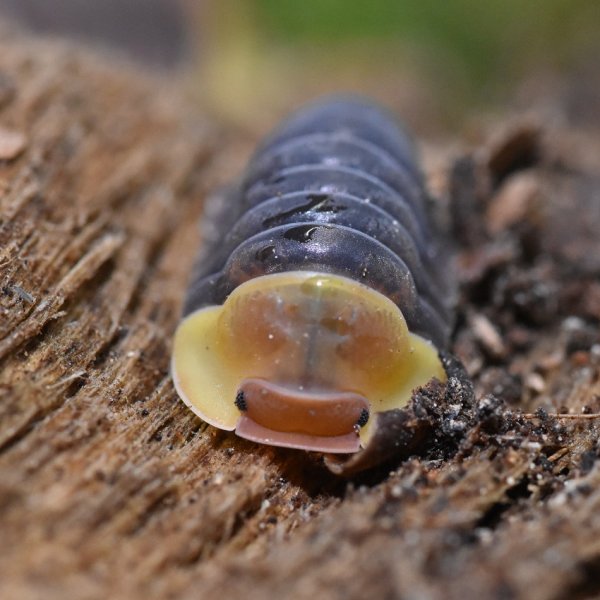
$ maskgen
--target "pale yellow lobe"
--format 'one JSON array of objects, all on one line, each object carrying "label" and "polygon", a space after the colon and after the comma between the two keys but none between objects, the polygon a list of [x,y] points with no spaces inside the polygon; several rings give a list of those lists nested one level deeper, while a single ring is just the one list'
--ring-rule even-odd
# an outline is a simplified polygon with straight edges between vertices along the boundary
[{"label": "pale yellow lobe", "polygon": [[213,306],[195,312],[182,321],[175,334],[172,359],[172,374],[176,389],[182,400],[201,418],[216,427],[227,430],[233,430],[240,415],[234,403],[239,379],[230,370],[227,363],[222,361],[216,349],[216,327],[218,316],[222,310],[222,306]]},{"label": "pale yellow lobe", "polygon": [[[366,286],[344,277],[310,272],[293,272],[265,276],[248,281],[237,288],[223,305],[199,310],[182,321],[175,335],[172,368],[176,387],[183,400],[204,420],[222,429],[233,430],[241,414],[234,403],[241,382],[248,378],[261,379],[303,394],[313,394],[352,392],[368,399],[371,414],[405,406],[409,400],[413,389],[425,384],[434,377],[444,381],[445,375],[436,350],[429,342],[409,332],[400,310],[388,298]],[[369,424],[360,431],[362,446],[368,442]]]},{"label": "pale yellow lobe", "polygon": [[[406,406],[410,400],[413,390],[426,384],[435,377],[442,382],[446,381],[446,373],[439,358],[437,350],[432,343],[415,334],[409,334],[410,344],[410,351],[403,364],[402,371],[399,384],[393,392],[384,396],[370,398],[372,412],[383,412]],[[360,430],[361,446],[366,446],[370,437],[372,420]]]}]

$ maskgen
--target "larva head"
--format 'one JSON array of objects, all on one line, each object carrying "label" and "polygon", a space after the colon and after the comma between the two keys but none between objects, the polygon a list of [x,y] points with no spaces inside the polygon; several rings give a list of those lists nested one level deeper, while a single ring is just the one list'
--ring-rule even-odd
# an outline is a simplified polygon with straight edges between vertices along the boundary
[{"label": "larva head", "polygon": [[224,305],[219,320],[217,333],[219,349],[233,371],[305,392],[350,391],[361,394],[384,394],[394,387],[404,357],[409,349],[408,332],[402,315],[394,304],[382,295],[349,279],[325,275],[292,273],[254,279],[235,290]]},{"label": "larva head", "polygon": [[410,334],[399,308],[383,295],[355,281],[339,276],[306,272],[293,272],[265,276],[248,281],[237,288],[222,306],[202,309],[186,318],[177,330],[173,359],[173,374],[179,394],[196,413],[211,424],[224,429],[235,429],[239,435],[265,443],[333,452],[354,452],[369,439],[368,415],[398,407],[408,402],[412,389],[434,376],[443,377],[435,351],[430,345]]}]

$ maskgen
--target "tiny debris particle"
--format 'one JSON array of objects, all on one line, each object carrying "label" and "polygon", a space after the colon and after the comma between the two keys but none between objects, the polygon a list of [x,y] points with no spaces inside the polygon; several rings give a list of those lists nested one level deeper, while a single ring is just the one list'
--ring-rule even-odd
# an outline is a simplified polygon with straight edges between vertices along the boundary
[{"label": "tiny debris particle", "polygon": [[22,301],[31,304],[35,303],[36,299],[34,296],[21,287],[17,285],[7,285],[2,287],[2,291],[5,295],[10,296],[15,295]]},{"label": "tiny debris particle", "polygon": [[589,360],[590,357],[588,352],[582,351],[577,351],[572,354],[570,358],[573,365],[578,367],[582,367],[588,365],[590,361]]},{"label": "tiny debris particle", "polygon": [[561,324],[561,328],[566,332],[570,332],[577,331],[581,330],[585,328],[585,321],[578,317],[574,316],[570,316],[565,318]]},{"label": "tiny debris particle", "polygon": [[475,337],[486,351],[494,358],[502,358],[506,356],[507,350],[505,345],[497,329],[486,316],[479,314],[473,314],[468,318]]},{"label": "tiny debris particle", "polygon": [[481,150],[481,157],[488,168],[496,185],[510,175],[522,170],[536,163],[540,152],[540,136],[541,132],[539,124],[534,122],[521,122],[509,125],[496,132],[486,147]]},{"label": "tiny debris particle", "polygon": [[597,457],[595,452],[590,450],[585,452],[581,455],[580,462],[580,468],[583,473],[586,474],[593,468],[594,464],[598,457]]},{"label": "tiny debris particle", "polygon": [[512,177],[505,182],[491,201],[487,212],[486,219],[490,233],[495,234],[516,224],[524,219],[539,193],[539,184],[534,175],[530,173],[522,173]]},{"label": "tiny debris particle", "polygon": [[402,493],[402,489],[400,485],[395,485],[390,489],[390,494],[393,498],[397,498],[401,497]]},{"label": "tiny debris particle", "polygon": [[549,372],[560,367],[560,366],[564,360],[564,355],[562,351],[559,350],[545,356],[538,361],[537,367],[544,372]]},{"label": "tiny debris particle", "polygon": [[0,127],[0,160],[5,160],[9,161],[18,157],[25,149],[27,145],[26,137],[20,132],[3,128]]},{"label": "tiny debris particle", "polygon": [[9,76],[4,73],[0,73],[0,109],[2,109],[9,105],[14,99],[16,95],[16,89],[15,85],[13,81]]},{"label": "tiny debris particle", "polygon": [[540,374],[536,373],[531,373],[526,376],[525,383],[528,388],[533,391],[539,393],[544,392],[546,385],[544,378]]}]

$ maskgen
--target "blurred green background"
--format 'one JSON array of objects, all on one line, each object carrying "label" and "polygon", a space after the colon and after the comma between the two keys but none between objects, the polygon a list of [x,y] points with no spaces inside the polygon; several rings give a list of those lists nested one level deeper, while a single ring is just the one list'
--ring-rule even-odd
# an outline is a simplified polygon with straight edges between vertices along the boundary
[{"label": "blurred green background", "polygon": [[461,126],[465,118],[481,109],[506,109],[514,102],[543,102],[545,97],[578,96],[571,113],[597,111],[598,95],[589,94],[590,89],[600,90],[600,0],[287,0],[65,0],[0,0],[0,11],[38,31],[55,33],[121,49],[143,63],[186,74],[192,94],[221,116],[258,133],[290,109],[319,94],[344,90],[365,93],[391,105],[422,132],[451,130]]},{"label": "blurred green background", "polygon": [[483,106],[489,109],[506,105],[532,80],[568,81],[597,76],[600,45],[600,2],[596,0],[376,0],[365,2],[342,0],[251,0],[245,1],[217,0],[196,11],[199,28],[206,35],[199,37],[200,85],[221,111],[245,122],[258,123],[261,116],[282,112],[318,94],[344,89],[373,95],[407,113],[407,119],[432,130],[459,126],[467,112]]},{"label": "blurred green background", "polygon": [[558,66],[567,65],[577,54],[596,42],[599,35],[600,3],[596,0],[373,0],[367,2],[356,2],[345,0],[305,0],[301,2],[274,0],[255,0],[257,23],[263,33],[279,43],[314,43],[326,46],[360,40],[375,43],[402,41],[415,45],[431,59],[448,55],[463,66],[471,84],[476,85],[489,82],[546,60]]}]

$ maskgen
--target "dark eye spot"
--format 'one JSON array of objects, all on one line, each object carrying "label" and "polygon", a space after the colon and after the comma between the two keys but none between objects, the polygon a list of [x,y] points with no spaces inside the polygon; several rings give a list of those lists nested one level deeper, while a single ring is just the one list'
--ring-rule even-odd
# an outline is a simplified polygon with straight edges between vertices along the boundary
[{"label": "dark eye spot", "polygon": [[244,392],[240,390],[237,394],[235,400],[235,405],[241,412],[245,412],[247,410],[247,406],[246,401],[244,396]]},{"label": "dark eye spot", "polygon": [[369,411],[365,409],[362,409],[360,415],[360,416],[357,422],[357,426],[362,427],[366,425],[369,419]]}]

